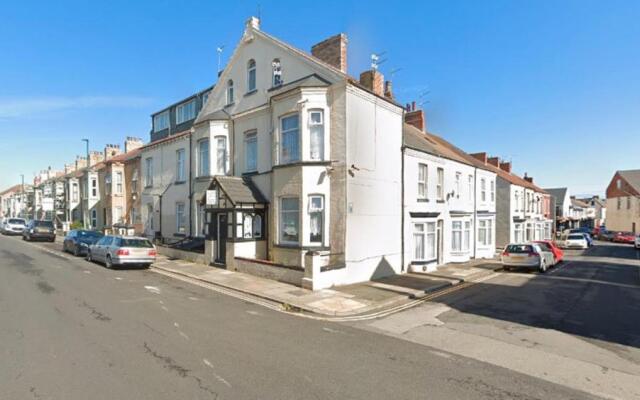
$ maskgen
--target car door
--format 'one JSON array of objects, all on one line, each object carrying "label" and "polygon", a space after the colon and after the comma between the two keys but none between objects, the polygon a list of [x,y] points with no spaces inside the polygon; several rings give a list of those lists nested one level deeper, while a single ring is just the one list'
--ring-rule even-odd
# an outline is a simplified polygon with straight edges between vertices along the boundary
[{"label": "car door", "polygon": [[73,239],[77,231],[71,230],[64,239],[63,248],[69,251],[73,251],[75,247],[74,243],[75,244]]},{"label": "car door", "polygon": [[95,249],[92,253],[92,256],[98,260],[99,261],[104,261],[104,250],[110,241],[110,236],[106,236],[96,243]]}]

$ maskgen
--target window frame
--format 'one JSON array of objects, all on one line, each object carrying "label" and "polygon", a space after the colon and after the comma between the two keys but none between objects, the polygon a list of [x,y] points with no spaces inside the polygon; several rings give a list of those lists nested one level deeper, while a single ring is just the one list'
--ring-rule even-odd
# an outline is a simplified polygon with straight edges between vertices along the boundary
[{"label": "window frame", "polygon": [[[325,225],[325,196],[322,194],[308,194],[308,208],[307,212],[309,216],[309,243],[314,244],[318,244],[323,245],[325,237],[324,233]],[[320,228],[319,229],[319,240],[314,240],[311,226],[312,218],[319,215],[320,220],[319,221]],[[312,207],[313,199],[320,199],[321,206],[317,208]]]},{"label": "window frame", "polygon": [[[309,109],[307,115],[308,119],[307,123],[309,131],[309,159],[316,161],[324,160],[325,156],[325,126],[324,109],[320,108],[315,108],[313,109]],[[314,132],[319,135],[319,139],[318,143],[319,149],[316,150],[318,156],[314,158],[313,139]],[[320,115],[320,122],[314,122],[312,116],[314,114]]]},{"label": "window frame", "polygon": [[445,194],[444,183],[444,168],[438,166],[437,171],[436,191],[437,199],[440,201],[444,201]]},{"label": "window frame", "polygon": [[[211,155],[210,157],[211,149],[210,142],[209,138],[201,138],[197,143],[198,148],[197,153],[197,177],[208,177],[211,175],[210,166],[211,162],[210,161]],[[203,154],[206,154],[206,162],[203,162]]]},{"label": "window frame", "polygon": [[[228,149],[228,145],[227,136],[219,135],[214,137],[215,142],[216,146],[216,174],[222,175],[226,175],[227,171],[227,161],[229,156]],[[222,161],[220,158],[220,143],[224,144],[222,157]]]},{"label": "window frame", "polygon": [[[459,253],[463,252],[463,221],[461,220],[452,220],[451,223],[451,249],[452,253]],[[459,247],[456,247],[456,236],[458,236],[457,243]]]},{"label": "window frame", "polygon": [[146,188],[153,187],[153,157],[149,157],[145,158],[145,186]]},{"label": "window frame", "polygon": [[[250,130],[244,133],[244,156],[245,172],[249,173],[252,172],[256,172],[258,169],[258,145],[257,130],[253,129],[255,130]],[[255,146],[254,159],[252,165],[249,164],[250,159],[248,150],[250,145]]]},{"label": "window frame", "polygon": [[[287,245],[298,245],[300,242],[300,221],[301,217],[300,206],[300,198],[297,196],[284,196],[280,197],[278,215],[279,219],[278,223],[279,231],[279,243]],[[284,214],[287,213],[296,214],[295,222],[296,220],[296,236],[297,236],[296,240],[289,240],[285,239],[284,234],[285,227],[284,226]],[[284,210],[284,204],[285,200],[296,200],[297,204],[297,210]]]},{"label": "window frame", "polygon": [[184,202],[176,202],[175,205],[176,228],[176,233],[182,234],[186,233],[186,208]]},{"label": "window frame", "polygon": [[181,148],[176,150],[176,170],[175,183],[181,183],[186,181],[186,152],[185,148]]},{"label": "window frame", "polygon": [[[417,193],[418,199],[428,199],[428,164],[424,163],[418,163],[418,191]],[[421,194],[421,186],[423,190]],[[422,175],[422,181],[421,178],[421,173]]]},{"label": "window frame", "polygon": [[[165,111],[159,113],[153,116],[153,126],[154,132],[158,132],[170,128],[170,114],[169,110],[165,110]],[[164,124],[159,124],[160,121],[164,122],[162,123]],[[163,125],[160,129],[159,125]]]},{"label": "window frame", "polygon": [[247,88],[247,93],[251,93],[257,90],[257,64],[254,59],[250,59],[247,63],[247,80],[246,84]]},{"label": "window frame", "polygon": [[114,194],[118,195],[122,195],[124,191],[123,178],[124,180],[123,172],[121,171],[116,171],[115,174],[115,189]]},{"label": "window frame", "polygon": [[227,80],[226,95],[226,106],[234,104],[235,100],[234,85],[234,83],[232,79]]},{"label": "window frame", "polygon": [[[296,112],[295,113],[291,113],[280,116],[279,121],[279,143],[279,155],[278,160],[280,165],[292,164],[293,163],[300,162],[301,158],[301,149],[300,120],[300,114]],[[290,155],[285,160],[284,153],[284,138],[285,134],[289,133],[294,131],[294,129],[297,133],[297,151],[295,155],[295,158]],[[283,127],[284,121],[295,117],[297,120],[297,125],[295,129],[293,128],[284,131]]]},{"label": "window frame", "polygon": [[196,99],[194,98],[192,99],[180,104],[176,108],[176,125],[178,125],[195,119],[196,115]]},{"label": "window frame", "polygon": [[486,197],[487,199],[486,192],[486,178],[481,178],[480,183],[480,194],[481,202],[486,202]]},{"label": "window frame", "polygon": [[[282,73],[282,64],[279,58],[274,58],[272,61],[272,87],[278,87],[282,85],[283,84]],[[278,81],[276,83],[276,77],[278,77]]]}]

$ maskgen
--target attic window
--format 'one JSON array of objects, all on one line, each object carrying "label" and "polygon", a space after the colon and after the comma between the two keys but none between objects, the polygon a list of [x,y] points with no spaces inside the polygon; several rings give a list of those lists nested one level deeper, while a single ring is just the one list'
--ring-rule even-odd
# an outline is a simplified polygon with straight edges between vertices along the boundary
[{"label": "attic window", "polygon": [[251,59],[248,63],[247,68],[247,93],[252,92],[256,90],[256,64],[255,60]]},{"label": "attic window", "polygon": [[233,80],[228,80],[227,85],[227,104],[229,105],[234,103],[234,93]]},{"label": "attic window", "polygon": [[621,189],[622,187],[622,183],[621,179],[617,179],[616,185],[617,187],[617,189]]},{"label": "attic window", "polygon": [[273,87],[276,87],[282,85],[282,72],[280,60],[276,58],[272,62],[272,83]]}]

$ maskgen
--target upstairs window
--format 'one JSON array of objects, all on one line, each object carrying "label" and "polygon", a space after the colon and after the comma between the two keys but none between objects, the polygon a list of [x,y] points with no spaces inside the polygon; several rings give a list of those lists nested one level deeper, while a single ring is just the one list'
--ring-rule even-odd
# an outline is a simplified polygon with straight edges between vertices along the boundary
[{"label": "upstairs window", "polygon": [[216,137],[216,142],[217,162],[216,167],[217,165],[217,173],[222,175],[226,174],[227,148],[227,144],[226,137],[222,136],[218,136],[220,137]]},{"label": "upstairs window", "polygon": [[290,116],[281,118],[281,145],[280,164],[285,164],[299,161],[300,157],[299,146],[300,141],[299,134],[299,116],[296,114]]},{"label": "upstairs window", "polygon": [[131,189],[132,193],[137,193],[138,187],[138,169],[135,169],[133,172],[131,180]]},{"label": "upstairs window", "polygon": [[427,193],[428,193],[427,189],[428,175],[428,166],[425,164],[418,164],[418,198],[423,199],[428,199]]},{"label": "upstairs window", "polygon": [[272,86],[275,87],[280,86],[282,83],[282,73],[281,64],[280,60],[276,58],[272,62]]},{"label": "upstairs window", "polygon": [[210,169],[209,146],[209,139],[203,139],[198,142],[198,176],[202,177],[210,175]]},{"label": "upstairs window", "polygon": [[228,80],[227,85],[227,105],[233,104],[234,102],[234,85],[233,80]]},{"label": "upstairs window", "polygon": [[196,114],[196,103],[195,99],[194,99],[186,103],[179,105],[176,110],[176,124],[180,124],[191,120],[195,118]]},{"label": "upstairs window", "polygon": [[437,199],[441,201],[444,200],[444,172],[443,168],[438,168],[437,171],[437,187],[436,185],[437,191]]},{"label": "upstairs window", "polygon": [[461,185],[461,175],[463,175],[459,172],[456,172],[455,177],[455,194],[458,199],[460,197]]},{"label": "upstairs window", "polygon": [[91,196],[95,198],[96,196],[97,198],[97,179],[93,178],[91,180]]},{"label": "upstairs window", "polygon": [[484,202],[486,201],[486,179],[484,178],[482,178],[480,182],[481,201]]},{"label": "upstairs window", "polygon": [[490,183],[490,201],[493,202],[495,201],[495,184],[494,180],[491,180]]},{"label": "upstairs window", "polygon": [[311,110],[309,114],[310,148],[310,160],[324,160],[324,127],[323,110]]},{"label": "upstairs window", "polygon": [[248,63],[247,66],[247,92],[252,92],[256,90],[256,64],[255,60],[251,59]]},{"label": "upstairs window", "polygon": [[471,201],[473,198],[473,189],[474,179],[473,175],[469,175],[468,178],[468,197]]},{"label": "upstairs window", "polygon": [[123,176],[122,172],[116,172],[115,177],[115,194],[121,195],[123,192]]},{"label": "upstairs window", "polygon": [[244,144],[245,150],[245,172],[253,172],[257,170],[257,133],[254,131],[250,131],[245,134]]},{"label": "upstairs window", "polygon": [[150,157],[145,159],[145,187],[152,187],[153,185],[153,158]]},{"label": "upstairs window", "polygon": [[180,149],[176,151],[176,179],[175,177],[176,182],[182,182],[186,181],[185,160],[185,149]]},{"label": "upstairs window", "polygon": [[169,126],[169,111],[166,111],[161,113],[154,116],[153,119],[154,131],[156,132],[161,131],[168,128]]}]

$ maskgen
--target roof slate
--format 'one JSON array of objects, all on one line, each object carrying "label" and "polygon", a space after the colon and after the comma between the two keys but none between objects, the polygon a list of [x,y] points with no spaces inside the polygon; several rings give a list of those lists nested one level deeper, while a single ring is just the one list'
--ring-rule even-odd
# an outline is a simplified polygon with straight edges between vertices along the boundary
[{"label": "roof slate", "polygon": [[226,176],[217,176],[215,179],[220,187],[234,204],[247,203],[268,203],[258,188],[253,183],[250,178]]},{"label": "roof slate", "polygon": [[630,185],[638,192],[640,192],[640,169],[636,170],[630,170],[618,171],[618,174],[625,179],[629,185]]}]

